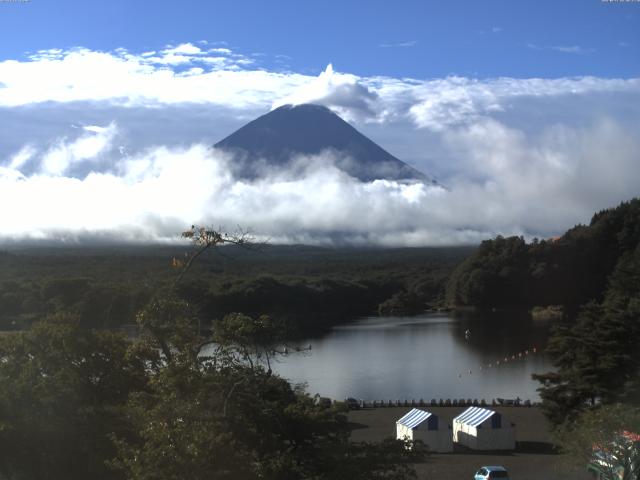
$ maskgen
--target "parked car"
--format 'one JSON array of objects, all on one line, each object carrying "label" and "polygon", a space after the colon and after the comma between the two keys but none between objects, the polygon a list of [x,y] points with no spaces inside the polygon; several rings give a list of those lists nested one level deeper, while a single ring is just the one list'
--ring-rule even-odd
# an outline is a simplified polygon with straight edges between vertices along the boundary
[{"label": "parked car", "polygon": [[482,466],[476,473],[473,480],[490,480],[494,479],[509,480],[509,476],[507,471],[504,467],[500,466]]}]

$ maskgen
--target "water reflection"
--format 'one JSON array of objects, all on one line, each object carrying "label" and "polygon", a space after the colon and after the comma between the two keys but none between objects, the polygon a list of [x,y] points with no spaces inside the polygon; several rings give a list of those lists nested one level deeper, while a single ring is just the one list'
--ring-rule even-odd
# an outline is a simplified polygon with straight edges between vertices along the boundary
[{"label": "water reflection", "polygon": [[[531,374],[547,371],[551,368],[550,361],[540,353],[548,337],[549,325],[545,322],[537,322],[522,314],[489,313],[481,314],[468,312],[460,314],[437,313],[410,317],[379,317],[365,318],[350,324],[336,327],[324,337],[306,339],[300,342],[301,346],[311,344],[313,348],[309,356],[291,355],[281,360],[273,369],[294,383],[307,382],[311,393],[317,392],[338,399],[352,396],[357,398],[393,400],[397,399],[484,398],[488,400],[499,397],[510,398],[537,399],[537,383],[531,380]],[[524,356],[525,349],[531,352],[535,346],[537,353]],[[465,330],[470,330],[470,335],[465,339]]]}]

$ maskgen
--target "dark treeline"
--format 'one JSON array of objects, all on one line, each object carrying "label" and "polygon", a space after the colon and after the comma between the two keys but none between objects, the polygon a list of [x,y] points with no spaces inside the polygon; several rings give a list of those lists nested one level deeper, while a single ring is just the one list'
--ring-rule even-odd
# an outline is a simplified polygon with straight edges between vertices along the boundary
[{"label": "dark treeline", "polygon": [[621,262],[625,263],[637,247],[640,237],[640,200],[634,199],[615,208],[596,213],[588,226],[579,225],[571,229],[559,238],[547,240],[536,240],[527,244],[522,237],[500,237],[482,242],[477,251],[463,262],[453,273],[448,283],[446,297],[449,304],[461,306],[471,306],[487,308],[530,308],[536,306],[561,305],[571,312],[591,300],[602,301],[606,293],[608,278]]},{"label": "dark treeline", "polygon": [[[376,313],[420,312],[435,304],[443,304],[445,282],[454,267],[473,250],[469,248],[372,249],[332,249],[296,246],[268,246],[257,252],[229,246],[202,256],[194,266],[194,271],[180,283],[177,292],[181,298],[198,306],[200,318],[210,322],[231,312],[244,312],[251,315],[268,314],[291,320],[292,325],[303,332],[324,328],[353,316]],[[122,325],[135,323],[135,315],[158,289],[171,284],[179,273],[180,267],[190,253],[189,249],[162,247],[105,247],[101,248],[60,248],[11,250],[0,253],[0,330],[22,329],[47,314],[63,311],[78,315],[82,326],[94,328],[116,328]]]}]

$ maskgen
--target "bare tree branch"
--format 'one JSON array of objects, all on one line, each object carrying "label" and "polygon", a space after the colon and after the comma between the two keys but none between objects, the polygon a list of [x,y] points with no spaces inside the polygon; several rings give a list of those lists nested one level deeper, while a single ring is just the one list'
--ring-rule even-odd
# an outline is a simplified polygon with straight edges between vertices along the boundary
[{"label": "bare tree branch", "polygon": [[182,232],[181,237],[189,239],[196,248],[195,253],[190,256],[170,288],[174,289],[183,278],[193,265],[194,261],[206,251],[212,248],[219,252],[216,247],[226,244],[241,246],[246,249],[251,250],[258,250],[262,244],[256,244],[250,232],[238,226],[237,230],[232,234],[222,233],[221,229],[215,229],[192,225],[191,229]]}]

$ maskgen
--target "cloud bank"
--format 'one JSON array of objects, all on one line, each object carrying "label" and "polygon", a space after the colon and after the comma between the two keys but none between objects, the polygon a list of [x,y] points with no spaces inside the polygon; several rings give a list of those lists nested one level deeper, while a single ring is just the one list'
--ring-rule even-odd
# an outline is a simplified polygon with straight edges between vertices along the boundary
[{"label": "cloud bank", "polygon": [[[317,76],[277,70],[260,63],[264,56],[239,54],[227,46],[182,42],[138,54],[123,49],[103,53],[84,49],[38,51],[21,60],[0,60],[0,114],[6,126],[0,134],[0,241],[20,241],[26,238],[76,242],[99,238],[123,241],[175,241],[177,233],[193,223],[233,228],[239,224],[276,243],[290,243],[410,246],[474,243],[497,234],[549,237],[588,220],[593,212],[637,195],[640,190],[640,79],[608,79],[592,77],[545,79],[475,79],[460,77],[425,79],[363,77],[335,71],[331,65]],[[335,151],[296,159],[291,171],[270,171],[255,182],[234,179],[229,166],[236,160],[210,146],[259,114],[286,103],[318,103],[330,107],[392,153],[430,175],[435,173],[446,188],[381,180],[362,183],[339,170]]]},{"label": "cloud bank", "polygon": [[[0,203],[13,206],[2,210],[2,236],[11,239],[27,238],[73,241],[114,235],[125,241],[171,241],[187,224],[200,223],[232,227],[240,223],[276,243],[294,243],[408,246],[474,243],[496,234],[551,235],[597,209],[634,195],[640,182],[637,155],[640,144],[619,124],[609,121],[580,131],[557,127],[545,131],[533,147],[529,138],[493,120],[449,133],[446,141],[456,148],[461,162],[482,180],[471,181],[466,175],[452,180],[449,191],[439,187],[382,180],[361,183],[338,169],[333,154],[297,158],[298,167],[291,171],[274,171],[254,183],[233,178],[229,166],[234,159],[204,144],[180,148],[155,147],[133,157],[123,156],[114,169],[98,168],[105,149],[115,149],[118,128],[114,125],[83,132],[77,140],[58,141],[50,151],[28,153],[40,168],[26,177],[15,164],[0,168]],[[82,163],[92,167],[82,179],[64,174]],[[610,159],[606,164],[601,161],[603,155]]]}]

